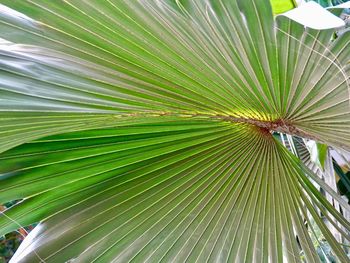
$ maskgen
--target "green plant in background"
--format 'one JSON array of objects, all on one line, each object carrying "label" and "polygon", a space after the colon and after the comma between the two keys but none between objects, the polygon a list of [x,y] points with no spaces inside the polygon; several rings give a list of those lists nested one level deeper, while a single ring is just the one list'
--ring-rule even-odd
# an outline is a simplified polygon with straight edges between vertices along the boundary
[{"label": "green plant in background", "polygon": [[306,0],[305,2],[313,1],[325,7],[334,6],[344,3],[348,2],[348,0]]},{"label": "green plant in background", "polygon": [[[21,228],[16,231],[11,232],[2,237],[0,237],[0,263],[4,263],[9,261],[12,257],[19,246],[28,233],[30,231],[31,231],[34,226],[29,226],[25,228]],[[12,201],[0,206],[0,212],[1,212],[9,208],[17,203],[17,201]]]},{"label": "green plant in background", "polygon": [[8,262],[14,254],[15,252],[18,248],[23,239],[23,238],[19,233],[15,232],[11,232],[5,236],[0,238],[0,261],[1,263]]},{"label": "green plant in background", "polygon": [[280,14],[290,10],[296,7],[297,7],[297,5],[294,0],[270,0],[272,8],[273,13],[276,14]]},{"label": "green plant in background", "polygon": [[[319,262],[323,256],[336,258],[340,262],[350,262],[344,244],[350,240],[349,204],[336,191],[331,181],[330,148],[342,155],[350,148],[349,51],[350,33],[345,33],[334,39],[334,29],[319,31],[305,27],[283,16],[274,17],[269,0],[147,1],[89,1],[3,0],[0,9],[0,84],[0,203],[16,200],[22,200],[0,216],[0,236],[23,226],[39,223],[23,242],[12,260],[16,262],[152,262],[165,261],[188,262],[284,262]],[[306,145],[311,140],[328,146],[318,148],[318,168],[313,166]],[[276,138],[272,132],[279,132],[282,138]],[[329,251],[324,252],[321,243],[326,245]]]}]

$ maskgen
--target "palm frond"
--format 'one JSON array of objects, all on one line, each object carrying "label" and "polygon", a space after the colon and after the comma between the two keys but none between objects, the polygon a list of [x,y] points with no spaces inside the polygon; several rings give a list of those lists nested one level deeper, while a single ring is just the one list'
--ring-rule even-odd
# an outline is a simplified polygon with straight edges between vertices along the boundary
[{"label": "palm frond", "polygon": [[[334,28],[321,31],[307,28],[284,16],[274,18],[269,0],[145,1],[125,1],[119,0],[89,1],[3,0],[0,9],[0,30],[5,41],[0,41],[0,160],[0,202],[23,200],[0,217],[1,234],[25,225],[40,222],[17,252],[13,260],[28,262],[55,262],[74,260],[79,262],[172,261],[301,262],[303,254],[308,262],[320,262],[312,237],[317,229],[322,232],[336,257],[342,262],[350,262],[345,251],[327,227],[319,212],[331,219],[330,223],[349,239],[350,224],[318,190],[314,184],[324,184],[269,133],[275,131],[303,137],[344,149],[350,149],[349,53],[350,32],[334,38]],[[344,211],[350,211],[344,200],[340,203]],[[333,195],[338,197],[334,191],[321,186]]]}]

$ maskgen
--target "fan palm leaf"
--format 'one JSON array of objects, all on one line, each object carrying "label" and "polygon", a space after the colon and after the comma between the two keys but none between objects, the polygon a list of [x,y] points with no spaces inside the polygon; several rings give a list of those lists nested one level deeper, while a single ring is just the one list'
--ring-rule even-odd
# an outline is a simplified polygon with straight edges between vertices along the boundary
[{"label": "fan palm leaf", "polygon": [[[0,130],[1,172],[0,202],[22,200],[0,216],[1,235],[21,226],[39,222],[12,259],[16,262],[149,262],[168,261],[211,262],[302,262],[301,251],[308,262],[320,262],[312,239],[315,228],[321,231],[340,262],[350,262],[345,251],[327,227],[319,211],[332,219],[334,227],[345,229],[342,235],[349,240],[350,223],[327,200],[313,184],[323,184],[270,133],[276,131],[318,141],[334,147],[350,149],[349,59],[350,33],[345,33],[334,40],[334,28],[321,31],[305,27],[283,16],[274,17],[268,0],[206,1],[124,1],[120,0],[88,1],[3,0],[0,9],[0,28],[3,40],[0,44],[1,68]],[[350,208],[333,190],[325,187],[346,211]]]}]

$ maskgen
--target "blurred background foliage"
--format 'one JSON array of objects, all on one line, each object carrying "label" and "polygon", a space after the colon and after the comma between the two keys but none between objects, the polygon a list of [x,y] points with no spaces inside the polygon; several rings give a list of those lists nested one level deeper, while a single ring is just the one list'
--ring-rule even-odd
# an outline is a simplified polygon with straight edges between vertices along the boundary
[{"label": "blurred background foliage", "polygon": [[313,1],[318,3],[324,7],[333,6],[344,3],[350,1],[348,0],[307,0],[308,1],[306,2]]},{"label": "blurred background foliage", "polygon": [[[36,225],[32,225],[25,227],[21,228],[16,231],[9,233],[4,236],[0,237],[0,263],[10,262],[9,261],[14,254],[15,252],[18,248],[20,244],[27,235],[35,226]],[[16,200],[16,201],[9,202],[5,204],[0,205],[0,212],[1,212],[14,205],[19,202],[20,202],[20,200]]]}]

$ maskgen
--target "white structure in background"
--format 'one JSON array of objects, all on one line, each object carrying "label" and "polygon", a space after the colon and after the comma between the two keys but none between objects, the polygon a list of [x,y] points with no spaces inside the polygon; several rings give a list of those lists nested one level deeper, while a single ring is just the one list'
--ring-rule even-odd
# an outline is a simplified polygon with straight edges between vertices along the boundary
[{"label": "white structure in background", "polygon": [[[314,2],[307,2],[299,1],[297,8],[293,9],[282,14],[281,15],[285,16],[307,27],[314,29],[320,30],[334,28],[339,28],[345,26],[345,22],[340,18],[334,15],[326,9],[320,5]],[[350,2],[348,2],[340,5],[328,8],[328,9],[341,8],[350,8]],[[322,17],[322,19],[318,18]]]}]

